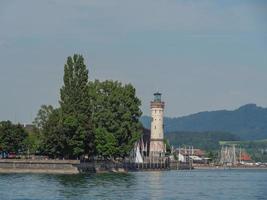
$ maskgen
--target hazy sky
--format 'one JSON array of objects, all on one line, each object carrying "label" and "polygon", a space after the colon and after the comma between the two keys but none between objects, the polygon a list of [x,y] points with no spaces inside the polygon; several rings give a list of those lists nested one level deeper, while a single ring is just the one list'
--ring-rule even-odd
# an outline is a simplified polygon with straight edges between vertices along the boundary
[{"label": "hazy sky", "polygon": [[136,87],[138,96],[142,99],[142,109],[145,114],[149,114],[149,101],[153,98],[152,94],[157,90],[161,91],[166,104],[166,116],[180,116],[206,110],[233,109],[247,103],[256,103],[261,106],[267,107],[267,0],[109,0],[0,0],[0,120],[6,120],[19,121],[23,123],[32,121],[41,104],[47,104],[58,105],[59,89],[62,85],[63,68],[67,56],[77,53],[83,54],[90,72],[90,79],[110,79],[119,80],[125,83],[131,83]]}]

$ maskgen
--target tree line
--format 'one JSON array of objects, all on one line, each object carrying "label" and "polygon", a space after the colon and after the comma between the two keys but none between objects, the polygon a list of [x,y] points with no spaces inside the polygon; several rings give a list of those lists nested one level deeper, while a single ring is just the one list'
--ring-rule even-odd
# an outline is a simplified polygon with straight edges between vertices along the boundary
[{"label": "tree line", "polygon": [[[35,126],[33,133],[27,133],[23,130],[17,131],[23,135],[15,134],[16,130],[14,128],[14,134],[23,137],[19,139],[21,144],[12,150],[17,152],[20,148],[22,152],[27,147],[23,144],[28,144],[27,148],[34,152],[54,158],[60,158],[71,159],[82,158],[86,156],[91,157],[98,156],[104,158],[113,158],[124,157],[128,155],[133,147],[135,142],[141,137],[142,126],[138,119],[142,113],[140,109],[141,102],[136,95],[136,89],[130,84],[123,84],[118,81],[114,81],[110,80],[102,81],[97,80],[93,81],[89,81],[89,74],[82,55],[75,55],[68,57],[64,68],[63,85],[60,90],[60,94],[59,107],[55,108],[49,105],[42,105],[33,123]],[[6,148],[5,144],[7,143],[12,146],[16,137],[11,136],[5,137],[9,134],[3,134],[1,129],[2,125],[0,125],[0,146]],[[11,122],[1,122],[11,124]]]},{"label": "tree line", "polygon": [[165,134],[166,138],[170,141],[171,141],[171,145],[172,145],[177,148],[182,146],[185,145],[190,146],[194,146],[195,148],[199,148],[207,151],[211,151],[220,149],[220,141],[238,141],[239,139],[237,136],[232,133],[215,131],[199,132],[182,131],[179,131],[175,132],[170,132]]}]

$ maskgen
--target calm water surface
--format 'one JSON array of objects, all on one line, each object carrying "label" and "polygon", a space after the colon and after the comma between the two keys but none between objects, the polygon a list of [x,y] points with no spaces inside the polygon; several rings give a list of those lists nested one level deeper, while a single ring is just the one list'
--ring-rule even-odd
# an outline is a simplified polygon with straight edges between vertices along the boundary
[{"label": "calm water surface", "polygon": [[18,174],[0,174],[0,200],[7,200],[15,199],[20,200],[55,200],[72,199],[76,200],[99,199],[121,199],[125,200],[130,199],[185,199],[189,200],[198,199],[220,199],[227,200],[231,199],[238,200],[267,199],[267,170],[195,170],[191,171],[175,171],[153,172],[141,172],[125,174],[64,175]]}]

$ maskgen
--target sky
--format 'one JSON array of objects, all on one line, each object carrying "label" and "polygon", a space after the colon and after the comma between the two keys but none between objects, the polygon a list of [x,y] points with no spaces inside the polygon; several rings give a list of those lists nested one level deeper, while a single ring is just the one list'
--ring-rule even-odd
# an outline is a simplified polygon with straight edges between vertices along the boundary
[{"label": "sky", "polygon": [[175,117],[182,116],[206,110],[235,109],[247,103],[255,103],[260,106],[267,107],[267,0],[261,0],[133,0],[22,0],[0,0],[0,120],[10,120],[14,122],[27,123],[32,122],[38,110],[42,104],[50,104],[57,107],[59,98],[59,90],[63,83],[63,71],[67,56],[77,53],[84,55],[88,67],[90,80],[118,80],[124,83],[132,83],[136,89],[137,95],[142,101],[142,110],[145,115],[149,114],[149,104],[153,97],[154,92],[159,91],[163,93],[163,99],[166,104],[166,116]]}]

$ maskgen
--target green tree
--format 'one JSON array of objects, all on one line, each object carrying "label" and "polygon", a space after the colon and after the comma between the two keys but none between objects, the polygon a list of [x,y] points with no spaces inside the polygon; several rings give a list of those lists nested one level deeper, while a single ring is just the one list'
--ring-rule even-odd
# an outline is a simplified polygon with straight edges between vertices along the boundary
[{"label": "green tree", "polygon": [[168,156],[171,152],[171,146],[169,142],[165,137],[163,141],[166,148],[166,153]]},{"label": "green tree", "polygon": [[46,125],[51,115],[54,111],[54,110],[53,106],[49,105],[42,105],[37,114],[33,122],[34,127],[32,131],[31,131],[26,139],[25,144],[29,153],[32,154],[44,152],[44,128]]},{"label": "green tree", "polygon": [[68,144],[67,144],[69,139],[66,135],[66,131],[64,129],[63,124],[61,118],[61,110],[59,109],[55,109],[49,116],[49,117],[43,129],[43,153],[50,156],[51,157],[56,158],[60,157],[61,158],[65,157],[66,155],[70,155],[71,150],[68,148]]},{"label": "green tree", "polygon": [[136,96],[135,88],[129,84],[124,85],[118,81],[88,82],[88,71],[81,55],[75,55],[72,57],[68,57],[64,69],[64,84],[60,91],[60,107],[54,110],[52,107],[42,106],[36,118],[35,122],[43,134],[43,152],[51,157],[77,158],[87,154],[90,155],[99,155],[105,158],[123,157],[128,155],[132,149],[134,144],[140,137],[142,127],[138,118],[142,115],[140,108],[141,102]]},{"label": "green tree", "polygon": [[49,105],[42,105],[37,114],[36,118],[34,119],[33,123],[37,128],[41,130],[41,128],[42,130],[47,121],[50,115],[53,111],[54,110],[53,106]]},{"label": "green tree", "polygon": [[64,84],[60,91],[60,97],[61,115],[63,131],[62,136],[66,139],[66,143],[65,152],[67,157],[78,157],[85,154],[92,154],[93,151],[94,137],[92,132],[90,100],[89,101],[88,86],[88,71],[84,63],[84,59],[82,55],[76,55],[76,54],[72,57],[68,57],[64,69]]},{"label": "green tree", "polygon": [[92,117],[94,127],[93,128],[94,132],[96,136],[96,149],[98,154],[107,156],[112,157],[123,157],[127,156],[133,147],[134,143],[140,138],[142,127],[139,121],[139,117],[140,117],[142,113],[140,109],[141,102],[136,96],[135,90],[133,86],[129,84],[123,85],[122,83],[115,81],[107,81],[101,82],[97,80],[94,82],[90,82],[89,87],[90,100],[93,112]]},{"label": "green tree", "polygon": [[27,132],[24,129],[20,124],[15,125],[13,124],[9,121],[4,121],[0,122],[0,146],[1,146],[3,150],[10,152],[16,152],[16,153],[25,151],[25,144],[24,142],[27,136]]},{"label": "green tree", "polygon": [[207,157],[210,158],[211,161],[214,161],[219,158],[218,157],[216,154],[218,152],[214,151],[208,151],[206,154]]},{"label": "green tree", "polygon": [[40,153],[42,150],[42,144],[43,140],[42,135],[38,132],[29,132],[27,136],[24,141],[25,147],[27,151],[27,153],[34,154]]},{"label": "green tree", "polygon": [[113,134],[108,132],[106,129],[102,128],[97,128],[95,131],[95,138],[96,148],[97,154],[105,158],[109,158],[113,157],[114,154],[116,154],[116,149],[117,143],[116,139]]}]

